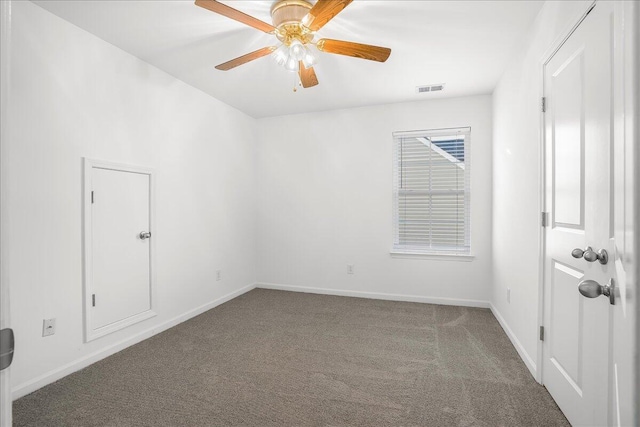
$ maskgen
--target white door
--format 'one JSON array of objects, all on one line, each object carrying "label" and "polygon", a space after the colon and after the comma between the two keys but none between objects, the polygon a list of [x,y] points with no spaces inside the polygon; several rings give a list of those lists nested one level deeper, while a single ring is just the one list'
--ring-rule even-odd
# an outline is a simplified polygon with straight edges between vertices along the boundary
[{"label": "white door", "polygon": [[[612,315],[617,294],[612,291],[613,299],[597,293],[609,291],[605,286],[616,282],[612,164],[612,79],[615,75],[613,58],[614,6],[613,2],[599,2],[545,66],[544,75],[544,90],[546,99],[545,128],[545,203],[551,220],[545,234],[545,260],[543,382],[569,420],[574,425],[606,426],[612,423],[611,386]],[[602,250],[609,255],[605,263]]]},{"label": "white door", "polygon": [[113,166],[88,161],[87,174],[87,211],[85,217],[88,235],[87,265],[87,340],[93,339],[152,316],[151,247],[151,172],[134,168]]},{"label": "white door", "polygon": [[[637,73],[634,56],[638,45],[637,36],[638,6],[630,2],[599,2],[545,66],[544,83],[547,110],[545,114],[545,203],[551,217],[545,235],[545,260],[543,382],[569,420],[574,425],[632,425],[636,403],[633,394],[633,336],[635,293],[630,290],[634,282],[631,272],[637,261],[633,249],[635,188],[634,183],[634,136],[638,134],[632,118],[637,100]],[[608,259],[604,260],[602,250],[607,251]]]},{"label": "white door", "polygon": [[613,308],[611,333],[613,345],[610,364],[610,379],[611,426],[627,426],[638,425],[640,419],[633,417],[638,408],[640,397],[635,397],[636,378],[634,360],[635,329],[639,290],[637,268],[638,257],[637,224],[636,224],[639,188],[636,179],[637,167],[639,126],[638,119],[640,100],[640,68],[640,4],[636,2],[616,2],[614,12],[614,37],[613,120],[614,145],[613,150],[613,162],[614,238],[611,245],[614,250],[612,261],[615,267],[616,304]]}]

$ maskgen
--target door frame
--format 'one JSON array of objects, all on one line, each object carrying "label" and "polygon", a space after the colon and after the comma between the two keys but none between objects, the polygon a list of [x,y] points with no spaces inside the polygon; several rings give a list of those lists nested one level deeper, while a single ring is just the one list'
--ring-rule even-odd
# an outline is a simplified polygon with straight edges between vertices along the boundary
[{"label": "door frame", "polygon": [[[634,84],[631,89],[634,97],[632,101],[633,111],[635,111],[635,117],[631,124],[631,133],[636,147],[633,160],[633,169],[635,172],[635,176],[633,180],[634,190],[637,194],[640,189],[640,92],[640,79],[636,76],[640,76],[640,5],[635,5],[634,15],[630,18],[631,24],[630,32],[636,36],[629,37],[636,42],[632,49],[632,67],[633,73],[636,77]],[[640,197],[636,197],[635,200],[634,218],[633,223],[635,228],[634,233],[634,249],[635,257],[632,261],[631,270],[635,272],[634,279],[636,286],[635,292],[636,298],[636,307],[635,338],[636,342],[635,351],[635,381],[636,387],[634,399],[637,403],[640,398],[640,296],[640,252]],[[637,404],[635,410],[635,423],[640,422],[640,404]]]},{"label": "door frame", "polygon": [[[10,297],[8,263],[9,244],[6,236],[10,229],[8,201],[9,191],[9,184],[8,180],[10,163],[7,156],[10,119],[9,121],[10,75],[12,19],[12,0],[0,1],[0,122],[0,157],[1,161],[0,174],[0,233],[1,237],[0,242],[0,329],[11,327],[10,314]],[[11,366],[0,372],[0,426],[12,426],[12,403]]]},{"label": "door frame", "polygon": [[[156,308],[157,304],[155,280],[155,241],[157,237],[155,225],[155,183],[154,172],[152,168],[122,164],[118,163],[87,158],[83,159],[83,263],[83,308],[84,338],[86,343],[132,325],[156,316]],[[149,239],[149,251],[150,309],[143,312],[102,327],[97,331],[92,328],[92,318],[91,314],[93,289],[92,274],[92,219],[91,214],[92,194],[92,168],[149,175],[149,229],[152,233],[152,238]]]}]

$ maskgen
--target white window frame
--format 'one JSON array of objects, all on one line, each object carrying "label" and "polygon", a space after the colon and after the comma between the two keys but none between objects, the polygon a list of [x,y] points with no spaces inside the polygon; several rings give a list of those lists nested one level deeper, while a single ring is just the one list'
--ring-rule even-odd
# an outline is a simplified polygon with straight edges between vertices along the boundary
[{"label": "white window frame", "polygon": [[[412,131],[403,131],[393,132],[393,231],[393,239],[390,253],[392,257],[405,258],[419,258],[445,260],[470,261],[474,259],[471,247],[471,164],[470,160],[471,132],[471,127],[459,127],[457,128],[447,128]],[[405,191],[416,191],[400,189],[399,175],[400,159],[399,149],[402,138],[421,137],[433,137],[463,134],[465,138],[465,183],[463,191],[465,195],[465,244],[466,250],[461,250],[457,247],[445,248],[412,246],[399,244],[399,196]]]}]

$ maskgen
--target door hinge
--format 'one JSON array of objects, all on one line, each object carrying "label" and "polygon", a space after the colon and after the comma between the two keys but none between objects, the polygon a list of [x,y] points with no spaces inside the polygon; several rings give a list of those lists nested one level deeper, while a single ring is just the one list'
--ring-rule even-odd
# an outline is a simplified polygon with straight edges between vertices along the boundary
[{"label": "door hinge", "polygon": [[94,202],[94,191],[91,191],[91,204],[95,203]]},{"label": "door hinge", "polygon": [[549,224],[549,213],[547,212],[541,212],[541,226],[543,227],[547,227]]},{"label": "door hinge", "polygon": [[96,301],[95,294],[92,294],[92,306],[95,307],[96,303]]},{"label": "door hinge", "polygon": [[541,110],[543,113],[546,112],[546,97],[542,97],[541,102]]},{"label": "door hinge", "polygon": [[544,326],[540,326],[539,329],[539,339],[540,341],[544,341],[544,336],[545,332],[544,330]]}]

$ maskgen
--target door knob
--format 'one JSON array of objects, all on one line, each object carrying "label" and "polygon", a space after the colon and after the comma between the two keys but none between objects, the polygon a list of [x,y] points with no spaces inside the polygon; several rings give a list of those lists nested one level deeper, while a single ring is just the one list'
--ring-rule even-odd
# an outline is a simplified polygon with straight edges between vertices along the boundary
[{"label": "door knob", "polygon": [[582,258],[589,262],[593,262],[598,261],[605,266],[608,262],[608,254],[605,249],[601,249],[596,252],[589,246],[583,250],[578,248],[574,249],[571,253],[572,256],[577,259]]},{"label": "door knob", "polygon": [[613,280],[614,279],[610,279],[608,284],[604,286],[593,280],[585,280],[581,281],[578,285],[578,289],[580,293],[584,296],[588,298],[595,298],[601,295],[608,297],[611,305],[615,305],[615,295],[614,290],[615,286]]},{"label": "door knob", "polygon": [[600,249],[599,251],[595,252],[592,250],[588,250],[584,252],[583,257],[583,258],[589,262],[595,262],[596,260],[600,262],[601,264],[606,265],[608,262],[608,254],[606,250],[604,249]]},{"label": "door knob", "polygon": [[143,240],[147,239],[151,237],[151,234],[152,233],[143,231],[139,233],[139,236],[142,241]]},{"label": "door knob", "polygon": [[590,246],[588,246],[583,250],[579,248],[574,249],[571,253],[572,256],[577,259],[582,258],[585,252],[592,251],[592,247]]}]

